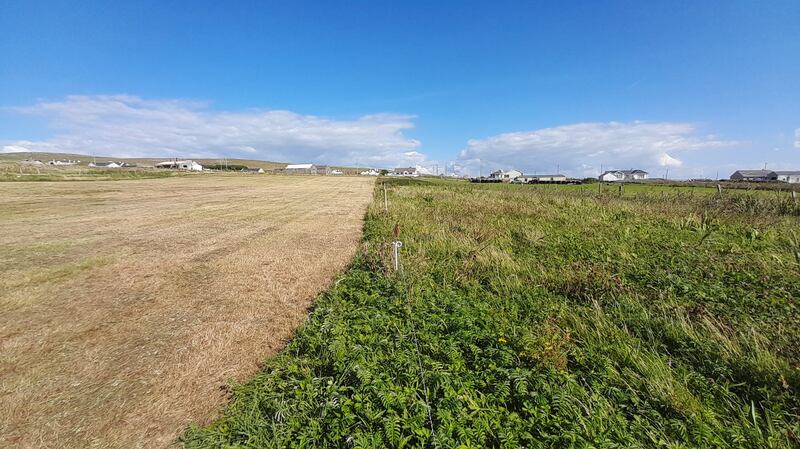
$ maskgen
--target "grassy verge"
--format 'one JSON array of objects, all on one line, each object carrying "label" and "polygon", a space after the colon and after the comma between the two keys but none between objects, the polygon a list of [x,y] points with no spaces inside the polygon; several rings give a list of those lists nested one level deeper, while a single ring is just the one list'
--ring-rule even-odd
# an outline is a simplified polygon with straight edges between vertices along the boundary
[{"label": "grassy verge", "polygon": [[[560,186],[472,185],[460,182],[389,180],[389,214],[377,200],[369,210],[365,227],[365,250],[339,282],[318,300],[310,318],[280,355],[265,362],[262,372],[235,390],[223,417],[209,426],[189,428],[184,441],[188,448],[304,447],[797,447],[800,430],[800,246],[796,235],[798,207],[779,198],[638,191],[621,197]],[[396,224],[403,242],[403,273],[397,276],[388,269],[391,237]]]}]

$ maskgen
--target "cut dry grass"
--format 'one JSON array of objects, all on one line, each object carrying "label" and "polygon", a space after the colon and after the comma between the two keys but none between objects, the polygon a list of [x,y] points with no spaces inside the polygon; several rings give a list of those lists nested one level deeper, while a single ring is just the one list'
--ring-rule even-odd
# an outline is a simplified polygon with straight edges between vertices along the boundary
[{"label": "cut dry grass", "polygon": [[363,215],[371,196],[373,181],[364,178],[196,176],[166,179],[136,180],[123,183],[0,183],[0,437],[0,447],[162,447],[170,445],[189,422],[207,422],[227,397],[227,381],[252,374],[261,360],[280,349],[306,315],[310,302],[347,263],[358,245]]}]

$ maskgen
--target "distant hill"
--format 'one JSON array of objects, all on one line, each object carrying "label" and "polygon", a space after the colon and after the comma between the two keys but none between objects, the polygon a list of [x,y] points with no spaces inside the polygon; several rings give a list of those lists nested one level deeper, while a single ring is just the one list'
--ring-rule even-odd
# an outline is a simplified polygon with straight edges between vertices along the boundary
[{"label": "distant hill", "polygon": [[[27,152],[18,152],[14,153],[0,153],[0,161],[13,162],[29,159],[40,160],[46,163],[51,160],[55,159],[68,160],[80,160],[79,166],[88,166],[89,162],[95,161],[99,162],[116,161],[121,161],[138,164],[146,166],[152,166],[156,163],[176,159],[174,158],[124,158],[105,156],[93,156],[77,154],[61,153]],[[286,163],[256,160],[238,159],[210,159],[180,158],[178,159],[191,159],[196,161],[201,164],[221,164],[225,161],[231,165],[243,165],[252,168],[262,168],[267,170],[285,167]]]}]

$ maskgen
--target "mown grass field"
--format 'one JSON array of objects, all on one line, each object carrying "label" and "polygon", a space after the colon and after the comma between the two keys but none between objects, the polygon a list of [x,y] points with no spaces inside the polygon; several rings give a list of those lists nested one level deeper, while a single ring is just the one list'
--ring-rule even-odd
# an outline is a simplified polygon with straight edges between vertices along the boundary
[{"label": "mown grass field", "polygon": [[[335,447],[538,448],[548,447],[653,448],[797,447],[800,430],[800,209],[786,196],[692,190],[630,189],[620,198],[614,190],[601,195],[587,187],[476,185],[453,181],[388,180],[389,212],[384,212],[380,186],[365,222],[364,249],[344,276],[318,300],[311,317],[281,354],[266,361],[259,375],[236,387],[225,414],[212,425],[191,427],[183,437],[187,448]],[[397,228],[402,242],[403,273],[395,275],[390,267],[390,243]]]},{"label": "mown grass field", "polygon": [[142,179],[119,182],[26,182],[0,183],[0,448],[163,448],[171,445],[190,422],[210,422],[227,398],[229,380],[246,378],[257,371],[259,361],[277,352],[305,319],[312,300],[340,274],[359,247],[363,219],[375,179],[298,176],[257,176],[202,174],[159,179]]}]

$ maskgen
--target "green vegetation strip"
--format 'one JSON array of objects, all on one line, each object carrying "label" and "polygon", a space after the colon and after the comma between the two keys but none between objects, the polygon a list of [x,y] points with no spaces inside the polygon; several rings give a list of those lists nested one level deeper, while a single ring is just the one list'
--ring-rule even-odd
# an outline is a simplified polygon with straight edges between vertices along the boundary
[{"label": "green vegetation strip", "polygon": [[[485,185],[440,181],[388,180],[389,212],[383,213],[382,191],[368,213],[365,228],[365,249],[345,275],[318,300],[310,318],[280,355],[266,361],[261,373],[234,389],[233,398],[221,418],[207,427],[190,427],[183,439],[188,448],[381,447],[438,447],[442,448],[639,447],[798,447],[800,400],[800,255],[797,206],[781,197],[638,189],[622,196],[577,187]],[[396,224],[403,242],[403,275],[391,273],[390,244]]]}]

